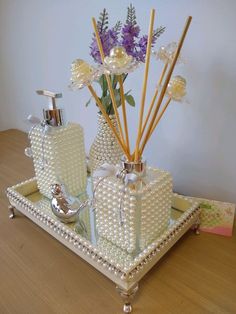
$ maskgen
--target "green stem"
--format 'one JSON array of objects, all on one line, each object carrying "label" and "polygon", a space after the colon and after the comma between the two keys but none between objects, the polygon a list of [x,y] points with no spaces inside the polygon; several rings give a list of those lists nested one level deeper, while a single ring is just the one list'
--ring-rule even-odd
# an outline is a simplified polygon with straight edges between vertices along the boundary
[{"label": "green stem", "polygon": [[102,86],[103,84],[102,88],[103,92],[103,96],[104,98],[107,94],[107,89],[105,83],[106,85],[105,76],[103,73],[102,78]]},{"label": "green stem", "polygon": [[124,83],[128,75],[128,74],[127,72],[124,76],[123,80],[123,84]]}]

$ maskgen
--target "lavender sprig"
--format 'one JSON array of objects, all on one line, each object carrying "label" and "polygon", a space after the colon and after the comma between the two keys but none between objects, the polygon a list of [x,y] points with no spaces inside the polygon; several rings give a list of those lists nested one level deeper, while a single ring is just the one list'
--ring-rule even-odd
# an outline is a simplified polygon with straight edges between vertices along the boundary
[{"label": "lavender sprig", "polygon": [[119,34],[122,27],[122,22],[120,21],[118,21],[113,28],[115,32],[117,32]]},{"label": "lavender sprig", "polygon": [[99,18],[97,23],[97,27],[99,32],[102,33],[108,29],[108,13],[105,8],[104,8],[102,12],[100,13]]},{"label": "lavender sprig", "polygon": [[[97,24],[98,31],[100,36],[105,56],[109,55],[110,50],[115,46],[119,44],[119,42],[118,38],[121,27],[121,23],[119,20],[113,28],[109,29],[108,30],[109,20],[108,13],[105,8],[100,14],[99,17]],[[96,63],[102,63],[99,50],[96,39],[95,35],[94,33],[92,40],[92,42],[90,46],[90,53]]]},{"label": "lavender sprig", "polygon": [[137,44],[136,42],[139,36],[140,31],[140,27],[137,25],[133,25],[129,23],[127,25],[126,23],[122,29],[121,34],[122,39],[121,40],[121,45],[125,48],[127,53],[135,58],[136,56],[136,52]]},{"label": "lavender sprig", "polygon": [[126,24],[128,24],[132,26],[135,26],[137,24],[136,19],[136,13],[135,8],[131,3],[130,5],[127,9],[127,13]]},{"label": "lavender sprig", "polygon": [[161,26],[159,27],[155,30],[154,29],[153,36],[153,44],[155,44],[156,40],[158,40],[156,39],[162,35],[160,34],[163,34],[166,28],[166,27]]},{"label": "lavender sprig", "polygon": [[[148,37],[146,34],[139,39],[136,49],[135,57],[137,61],[144,62],[145,62],[146,53],[147,47]],[[152,40],[152,47],[154,46],[158,37],[165,31],[165,27],[162,27],[162,26],[154,30]]]},{"label": "lavender sprig", "polygon": [[[114,46],[119,45],[118,34],[117,30],[111,29],[110,30],[104,31],[101,34],[99,31],[100,38],[102,43],[103,49],[105,56],[109,55],[110,51]],[[100,54],[99,50],[95,36],[94,36],[92,40],[92,42],[90,46],[90,53],[94,60],[96,62],[101,64],[102,63]]]}]

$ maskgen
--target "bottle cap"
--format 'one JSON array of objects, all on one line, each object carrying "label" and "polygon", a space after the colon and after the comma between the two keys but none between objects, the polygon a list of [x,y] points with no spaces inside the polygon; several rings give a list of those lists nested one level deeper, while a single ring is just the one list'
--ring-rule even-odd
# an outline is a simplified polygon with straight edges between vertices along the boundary
[{"label": "bottle cap", "polygon": [[63,115],[63,111],[62,109],[58,109],[56,105],[56,99],[61,98],[62,98],[62,93],[55,93],[50,91],[44,90],[38,90],[35,92],[39,95],[43,95],[47,97],[48,97],[49,103],[49,109],[44,109],[43,112],[44,119],[47,124],[51,126],[60,126],[64,125]]}]

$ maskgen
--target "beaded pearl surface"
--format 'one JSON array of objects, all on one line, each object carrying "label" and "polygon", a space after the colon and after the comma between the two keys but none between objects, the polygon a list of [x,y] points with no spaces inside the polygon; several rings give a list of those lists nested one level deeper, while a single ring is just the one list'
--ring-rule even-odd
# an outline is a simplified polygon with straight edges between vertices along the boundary
[{"label": "beaded pearl surface", "polygon": [[33,157],[33,161],[37,180],[37,184],[40,191],[46,197],[51,198],[51,192],[50,185],[59,182],[63,183],[66,187],[67,190],[71,195],[76,196],[86,189],[87,176],[85,158],[85,153],[83,131],[81,125],[69,123],[68,125],[60,127],[50,127],[48,132],[43,133],[43,128],[39,125],[33,128],[29,135]]},{"label": "beaded pearl surface", "polygon": [[[109,163],[110,164],[115,165],[119,163],[123,154],[110,128],[102,115],[98,114],[98,132],[96,137],[90,149],[89,158],[90,156],[90,168],[92,172],[99,167],[105,163]],[[110,115],[110,118],[115,128],[117,129],[117,123],[116,119],[114,115]]]},{"label": "beaded pearl surface", "polygon": [[[108,177],[97,184],[95,179],[96,191],[95,197],[96,203],[96,223],[98,234],[125,250],[129,253],[133,253],[137,250],[143,250],[147,245],[167,228],[170,217],[171,203],[173,194],[172,191],[172,180],[171,176],[168,172],[152,168],[147,168],[145,176],[140,181],[134,185],[128,186],[124,188],[124,184],[118,179],[114,177]],[[121,213],[123,217],[123,221],[121,224],[120,217]]]}]

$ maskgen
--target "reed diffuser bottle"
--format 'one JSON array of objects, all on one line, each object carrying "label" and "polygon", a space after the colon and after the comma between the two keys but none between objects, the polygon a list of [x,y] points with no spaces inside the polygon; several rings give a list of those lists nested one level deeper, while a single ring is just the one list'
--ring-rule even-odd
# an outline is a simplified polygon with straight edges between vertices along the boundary
[{"label": "reed diffuser bottle", "polygon": [[62,94],[54,93],[43,90],[36,92],[40,95],[48,96],[49,102],[49,109],[43,110],[44,119],[42,123],[34,125],[29,133],[29,135],[31,146],[31,150],[38,187],[41,193],[46,197],[51,198],[51,185],[55,183],[63,183],[70,194],[74,196],[77,196],[86,189],[87,178],[83,129],[79,124],[71,123],[66,124],[63,118],[63,113],[62,109],[58,109],[56,105],[56,99],[62,97]]},{"label": "reed diffuser bottle", "polygon": [[94,197],[96,204],[95,209],[98,234],[130,253],[144,249],[150,242],[161,234],[167,227],[169,223],[172,198],[172,180],[171,176],[168,172],[146,166],[146,162],[130,162],[122,161],[120,169],[116,168],[114,175],[108,176],[101,180],[100,175],[94,179],[95,191]]}]

